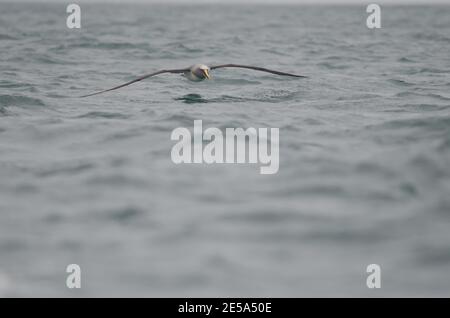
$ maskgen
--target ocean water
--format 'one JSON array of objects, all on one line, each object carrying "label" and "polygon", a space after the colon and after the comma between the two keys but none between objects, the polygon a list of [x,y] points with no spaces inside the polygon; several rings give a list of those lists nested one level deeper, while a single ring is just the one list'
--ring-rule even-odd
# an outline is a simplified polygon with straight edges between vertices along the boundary
[{"label": "ocean water", "polygon": [[[210,6],[81,4],[81,29],[67,29],[65,4],[34,4],[0,3],[0,296],[369,296],[450,296],[450,6],[382,6],[382,29],[367,29],[365,6]],[[276,127],[280,129],[280,169],[276,175],[260,175],[259,165],[243,164],[212,165],[174,164],[171,160],[171,131],[179,126],[192,129],[194,119],[202,119],[204,127]],[[198,62],[207,64],[234,63],[258,65],[309,76],[303,80],[232,68],[212,71],[213,80],[193,84],[175,73],[158,76],[113,92],[82,99],[77,96],[118,85],[139,75],[161,69],[185,67]],[[382,289],[372,290],[366,287],[366,265],[379,264],[382,270]],[[82,272],[82,288],[75,290],[66,288],[67,264],[80,264]]]}]

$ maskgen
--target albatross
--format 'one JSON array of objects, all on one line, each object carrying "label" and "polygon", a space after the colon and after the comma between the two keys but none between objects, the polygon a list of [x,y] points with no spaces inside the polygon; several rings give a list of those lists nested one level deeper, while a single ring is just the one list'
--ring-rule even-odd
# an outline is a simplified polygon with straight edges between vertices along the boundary
[{"label": "albatross", "polygon": [[298,75],[293,74],[269,69],[261,67],[244,65],[234,64],[225,64],[212,66],[210,67],[204,64],[196,64],[189,67],[180,69],[166,69],[155,72],[141,76],[135,79],[120,85],[107,89],[86,95],[80,96],[81,97],[86,97],[100,94],[118,89],[143,80],[147,78],[161,74],[168,73],[182,74],[188,79],[192,81],[197,82],[202,81],[206,79],[211,79],[210,71],[213,70],[223,68],[240,68],[253,70],[265,72],[282,76],[287,76],[301,78],[306,78],[306,76]]}]

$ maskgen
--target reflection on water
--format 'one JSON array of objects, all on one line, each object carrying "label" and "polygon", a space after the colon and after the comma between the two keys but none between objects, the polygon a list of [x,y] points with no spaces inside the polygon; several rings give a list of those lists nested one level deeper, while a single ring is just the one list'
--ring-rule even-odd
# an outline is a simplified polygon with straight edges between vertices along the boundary
[{"label": "reflection on water", "polygon": [[206,103],[208,103],[208,100],[204,99],[201,95],[197,94],[188,94],[181,97],[173,99],[175,100],[178,100],[183,102],[187,104]]}]

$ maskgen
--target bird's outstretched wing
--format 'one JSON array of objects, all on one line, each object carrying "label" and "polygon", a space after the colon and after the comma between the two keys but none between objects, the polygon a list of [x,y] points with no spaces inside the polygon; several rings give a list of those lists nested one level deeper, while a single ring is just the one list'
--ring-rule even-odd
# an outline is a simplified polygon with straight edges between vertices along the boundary
[{"label": "bird's outstretched wing", "polygon": [[212,70],[220,68],[240,68],[251,69],[253,70],[266,72],[278,75],[287,76],[297,77],[302,78],[306,78],[306,76],[292,74],[290,73],[283,72],[272,70],[266,68],[260,67],[251,66],[234,64],[225,64],[221,65],[218,65],[210,67],[211,71]]},{"label": "bird's outstretched wing", "polygon": [[95,95],[103,93],[121,88],[150,77],[161,74],[166,73],[182,73],[189,70],[190,69],[174,69],[170,70],[162,70],[152,73],[141,76],[133,80],[115,87],[97,92],[86,95],[80,96],[81,97],[86,97]]}]

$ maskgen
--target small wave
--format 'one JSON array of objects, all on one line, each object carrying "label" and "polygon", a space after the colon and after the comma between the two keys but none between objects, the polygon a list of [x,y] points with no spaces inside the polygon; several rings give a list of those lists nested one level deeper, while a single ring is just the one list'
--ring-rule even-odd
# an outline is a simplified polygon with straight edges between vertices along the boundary
[{"label": "small wave", "polygon": [[182,125],[181,126],[185,125],[192,126],[194,121],[196,118],[193,117],[182,113],[178,114],[173,114],[162,119],[161,121],[166,122],[174,122],[178,125]]},{"label": "small wave", "polygon": [[215,102],[226,102],[230,103],[241,102],[251,101],[254,99],[228,95],[223,95],[220,97],[212,100]]},{"label": "small wave", "polygon": [[334,228],[327,228],[323,230],[318,230],[314,232],[309,234],[308,239],[319,240],[326,240],[334,242],[345,242],[349,244],[357,242],[362,243],[360,242],[372,243],[386,239],[387,234],[375,229],[363,228],[360,229],[352,227],[350,228],[336,227]]},{"label": "small wave", "polygon": [[398,59],[399,62],[406,63],[414,63],[415,61],[409,58],[405,57],[402,57]]},{"label": "small wave", "polygon": [[56,175],[75,175],[79,173],[84,171],[89,170],[95,167],[94,164],[86,162],[81,162],[79,163],[71,163],[57,164],[51,167],[42,169],[36,172],[36,175],[40,177],[50,177]]},{"label": "small wave", "polygon": [[430,93],[430,94],[425,95],[429,97],[435,98],[446,101],[450,101],[450,97],[442,96],[444,95]]},{"label": "small wave", "polygon": [[255,98],[256,101],[267,102],[276,102],[292,100],[298,93],[299,92],[295,92],[284,90],[268,90],[270,91],[265,91],[264,93],[257,95],[256,100]]},{"label": "small wave", "polygon": [[415,85],[411,83],[404,80],[396,79],[390,79],[388,80],[391,84],[392,83],[399,86],[412,86]]},{"label": "small wave", "polygon": [[103,219],[111,220],[112,221],[121,223],[124,222],[128,222],[139,218],[145,214],[146,213],[142,210],[135,207],[125,207],[117,209],[113,210],[105,211],[96,214],[99,216]]},{"label": "small wave", "polygon": [[77,116],[74,118],[97,118],[116,119],[126,119],[130,117],[130,116],[125,114],[112,112],[103,112],[95,111],[93,112],[88,112],[88,113]]},{"label": "small wave", "polygon": [[270,224],[272,225],[278,223],[288,223],[302,220],[302,215],[298,213],[291,211],[285,211],[263,210],[257,212],[255,211],[242,213],[228,214],[221,218],[225,221],[235,223],[249,223],[253,226],[256,224]]},{"label": "small wave", "polygon": [[357,94],[350,96],[342,96],[337,98],[338,101],[352,101],[365,100],[375,98],[379,98],[380,96],[376,94],[366,93],[364,94]]},{"label": "small wave", "polygon": [[242,85],[246,85],[248,84],[253,85],[257,85],[262,83],[260,81],[243,79],[244,78],[234,79],[230,78],[226,78],[220,77],[222,78],[217,78],[215,79],[217,83],[223,84]]},{"label": "small wave", "polygon": [[43,64],[55,64],[59,65],[76,64],[73,62],[71,62],[60,59],[47,55],[41,55],[39,56],[35,56],[34,58],[36,62],[39,62]]},{"label": "small wave", "polygon": [[[8,114],[8,112],[6,108],[2,106],[0,106],[0,116],[7,116]],[[2,132],[5,130],[1,130],[0,128],[0,132]]]},{"label": "small wave", "polygon": [[0,88],[34,88],[33,85],[32,85],[28,83],[10,82],[11,81],[0,81]]},{"label": "small wave", "polygon": [[403,73],[410,75],[427,73],[436,74],[443,74],[450,73],[450,70],[448,69],[441,69],[429,67],[424,67],[420,68],[413,68],[405,70],[405,72]]},{"label": "small wave", "polygon": [[59,52],[64,52],[65,50],[72,49],[80,48],[89,49],[114,49],[118,50],[123,49],[143,49],[145,50],[150,49],[148,43],[141,43],[119,42],[104,42],[98,41],[94,39],[87,39],[85,40],[65,45],[59,45],[52,48],[52,51]]},{"label": "small wave", "polygon": [[344,186],[337,184],[310,184],[312,185],[293,186],[289,186],[283,187],[273,191],[271,195],[278,196],[276,195],[287,196],[293,196],[293,195],[301,197],[302,196],[320,196],[325,195],[331,197],[347,197],[349,194],[347,190]]},{"label": "small wave", "polygon": [[109,135],[104,138],[104,141],[108,142],[110,141],[114,141],[122,139],[126,139],[136,137],[143,135],[146,131],[146,127],[133,127],[133,128],[122,130]]},{"label": "small wave", "polygon": [[407,91],[405,91],[403,92],[398,93],[394,96],[399,97],[415,97],[419,96],[424,97],[428,97],[436,99],[443,101],[449,101],[450,99],[450,97],[447,97],[439,94],[433,93],[423,94],[415,92]]},{"label": "small wave", "polygon": [[289,54],[286,54],[286,53],[276,49],[271,49],[267,48],[269,49],[261,49],[261,52],[272,54],[275,54],[281,56],[289,56]]},{"label": "small wave", "polygon": [[413,119],[395,120],[389,121],[382,124],[381,126],[385,128],[392,129],[402,128],[409,127],[425,127],[431,130],[441,130],[443,129],[448,130],[450,126],[450,117],[431,117],[427,118],[417,118]]},{"label": "small wave", "polygon": [[[236,128],[245,127],[245,121],[241,120],[229,120],[225,122],[224,122],[217,126],[217,128],[223,132],[225,135],[227,127],[228,128]],[[240,119],[244,119],[244,117],[242,115]]]},{"label": "small wave", "polygon": [[318,63],[318,65],[327,68],[325,69],[329,69],[342,70],[347,69],[350,67],[347,65],[332,64],[327,62],[321,62],[323,63]]},{"label": "small wave", "polygon": [[436,41],[450,43],[450,38],[445,36],[441,34],[435,33],[417,33],[413,35],[413,38],[420,40],[433,41],[433,42]]},{"label": "small wave", "polygon": [[448,252],[448,246],[440,246],[436,244],[435,246],[422,246],[418,247],[415,254],[417,261],[424,265],[430,265],[435,266],[439,265],[442,266],[446,266],[450,265],[450,255]]},{"label": "small wave", "polygon": [[446,69],[429,68],[421,68],[419,71],[419,73],[450,73],[450,70]]},{"label": "small wave", "polygon": [[19,39],[6,34],[0,34],[0,40],[17,40]]},{"label": "small wave", "polygon": [[0,95],[0,106],[8,107],[11,106],[45,106],[45,103],[41,100],[36,98],[32,98],[24,96],[10,95]]},{"label": "small wave", "polygon": [[103,175],[97,175],[90,178],[85,182],[89,185],[99,186],[114,187],[134,187],[142,189],[149,186],[146,181],[134,176],[126,175],[118,173]]},{"label": "small wave", "polygon": [[438,144],[437,149],[438,151],[443,152],[450,151],[450,135],[446,135],[443,140]]},{"label": "small wave", "polygon": [[183,52],[192,53],[199,53],[203,52],[203,50],[196,47],[190,47],[186,45],[181,43],[175,42],[176,43],[171,43],[167,44],[169,50],[179,50]]},{"label": "small wave", "polygon": [[408,104],[401,107],[404,108],[417,111],[437,111],[446,109],[450,107],[450,106],[443,106],[432,104]]}]

